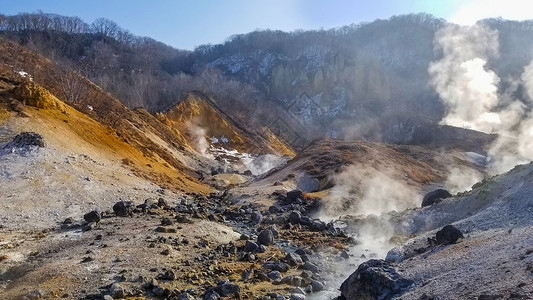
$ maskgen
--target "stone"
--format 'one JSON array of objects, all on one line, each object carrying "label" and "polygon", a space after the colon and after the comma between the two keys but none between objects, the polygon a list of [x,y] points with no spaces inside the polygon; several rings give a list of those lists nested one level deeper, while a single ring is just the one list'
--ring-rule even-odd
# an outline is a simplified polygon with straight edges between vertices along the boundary
[{"label": "stone", "polygon": [[168,226],[173,224],[173,221],[169,218],[163,218],[161,221],[161,225],[164,226]]},{"label": "stone", "polygon": [[234,284],[224,280],[224,281],[219,282],[219,283],[215,289],[215,290],[220,296],[225,297],[239,298],[240,291],[240,287],[236,284]]},{"label": "stone", "polygon": [[296,293],[292,293],[290,296],[290,300],[305,300],[306,298],[306,296],[302,294]]},{"label": "stone", "polygon": [[269,278],[273,280],[279,280],[281,279],[281,275],[280,271],[277,271],[275,270],[267,273],[268,278]]},{"label": "stone", "polygon": [[84,220],[90,223],[93,222],[98,223],[96,222],[100,222],[101,218],[101,216],[100,212],[94,210],[90,212],[85,214],[84,216]]},{"label": "stone", "polygon": [[317,280],[313,280],[312,282],[311,280],[312,291],[315,292],[321,291],[324,290],[324,284],[321,282]]},{"label": "stone", "polygon": [[113,205],[113,210],[117,216],[123,216],[121,217],[129,216],[133,211],[133,206],[131,201],[119,201]]},{"label": "stone", "polygon": [[396,271],[390,262],[383,260],[372,259],[359,265],[356,271],[351,274],[342,284],[340,288],[342,296],[346,299],[390,299],[400,294],[412,285],[413,281],[405,278]]},{"label": "stone", "polygon": [[177,298],[177,300],[195,300],[195,297],[192,296],[186,292],[182,292],[184,293],[179,294]]},{"label": "stone", "polygon": [[282,272],[286,272],[289,270],[290,266],[287,264],[282,262],[276,261],[266,261],[262,266],[263,268],[277,271]]},{"label": "stone", "polygon": [[243,251],[246,252],[254,252],[258,250],[259,246],[257,243],[247,240],[244,247]]},{"label": "stone", "polygon": [[290,224],[299,224],[301,221],[301,213],[298,211],[293,210],[289,215],[288,219]]},{"label": "stone", "polygon": [[275,205],[271,206],[270,205],[269,210],[268,208],[269,213],[274,214],[282,213],[283,211],[279,206]]},{"label": "stone", "polygon": [[288,203],[292,203],[296,202],[297,199],[303,199],[303,193],[301,190],[297,189],[287,192],[286,196],[287,200]]},{"label": "stone", "polygon": [[260,244],[267,246],[273,244],[274,244],[274,236],[271,230],[266,229],[262,231],[258,234],[257,241]]},{"label": "stone", "polygon": [[125,291],[123,287],[118,283],[114,283],[110,286],[109,290],[110,296],[114,298],[124,298],[125,296]]},{"label": "stone", "polygon": [[284,257],[284,261],[290,265],[291,266],[296,266],[299,264],[303,263],[303,262],[301,258],[298,254],[294,253],[289,253]]},{"label": "stone", "polygon": [[316,231],[323,231],[327,228],[327,224],[324,222],[320,220],[312,220],[310,225],[309,226],[311,230]]},{"label": "stone", "polygon": [[388,251],[385,260],[394,263],[400,263],[404,258],[404,253],[400,247],[395,247]]},{"label": "stone", "polygon": [[444,189],[437,189],[425,195],[422,202],[421,207],[424,207],[432,205],[438,203],[443,199],[448,198],[453,196],[446,190]]},{"label": "stone", "polygon": [[340,257],[344,259],[348,259],[350,257],[348,253],[346,251],[342,251],[340,255]]},{"label": "stone", "polygon": [[165,208],[169,207],[169,206],[165,199],[163,198],[159,198],[158,201],[157,205],[161,208]]},{"label": "stone", "polygon": [[277,229],[276,225],[272,225],[270,226],[266,229],[270,230],[275,238],[279,236],[279,231]]},{"label": "stone", "polygon": [[259,224],[261,222],[262,218],[262,216],[260,212],[256,211],[253,211],[255,212],[252,212],[251,217],[251,222],[254,224]]},{"label": "stone", "polygon": [[46,146],[44,140],[42,136],[34,132],[22,132],[13,138],[13,141],[7,146],[19,148],[23,148],[31,146],[44,147]]},{"label": "stone", "polygon": [[308,261],[307,262],[306,261],[302,267],[304,270],[308,270],[316,274],[319,270],[318,266]]},{"label": "stone", "polygon": [[167,270],[164,274],[161,275],[161,279],[166,280],[171,280],[171,281],[176,279],[176,277],[175,273],[171,270]]},{"label": "stone", "polygon": [[461,231],[454,226],[452,225],[445,225],[441,230],[436,233],[436,239],[438,244],[444,244],[442,245],[451,244],[455,244],[459,239],[463,239],[464,237]]}]

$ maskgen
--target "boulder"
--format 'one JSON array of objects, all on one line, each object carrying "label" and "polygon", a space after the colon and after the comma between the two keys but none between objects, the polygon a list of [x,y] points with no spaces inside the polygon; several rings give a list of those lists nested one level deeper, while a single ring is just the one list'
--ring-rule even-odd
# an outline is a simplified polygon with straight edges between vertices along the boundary
[{"label": "boulder", "polygon": [[289,214],[288,219],[291,224],[299,224],[301,220],[301,213],[298,211],[294,210]]},{"label": "boulder", "polygon": [[284,257],[284,261],[290,265],[291,266],[296,266],[299,264],[303,263],[302,259],[298,254],[294,253],[289,253]]},{"label": "boulder", "polygon": [[101,220],[101,216],[100,212],[94,210],[84,215],[84,220],[90,223],[93,222],[97,223],[98,222]]},{"label": "boulder", "polygon": [[287,272],[289,269],[290,268],[288,264],[282,262],[276,261],[266,261],[262,266],[263,268],[276,271],[283,272]]},{"label": "boulder", "polygon": [[454,244],[460,239],[464,238],[464,237],[461,231],[452,225],[446,225],[446,226],[436,233],[436,239],[438,244],[444,244],[442,245],[450,244]]},{"label": "boulder", "polygon": [[234,299],[238,299],[239,297],[240,291],[240,287],[236,284],[231,283],[225,280],[220,282],[219,283],[215,289],[215,290],[220,296],[225,297],[230,297]]},{"label": "boulder", "polygon": [[244,247],[243,251],[246,252],[253,252],[257,251],[259,247],[257,243],[247,240]]},{"label": "boulder", "polygon": [[271,230],[267,229],[261,231],[258,236],[256,241],[260,244],[267,246],[273,244],[274,244],[274,236]]},{"label": "boulder", "polygon": [[113,205],[113,210],[117,216],[128,216],[133,212],[133,208],[134,208],[131,201],[119,201]]},{"label": "boulder", "polygon": [[286,193],[287,202],[290,203],[296,202],[297,199],[303,199],[303,193],[301,190],[297,189],[290,191]]},{"label": "boulder", "polygon": [[45,147],[45,143],[42,136],[34,132],[23,132],[14,137],[13,141],[9,144],[9,146],[17,148],[23,148],[31,146],[44,147]]},{"label": "boulder", "polygon": [[437,189],[425,195],[422,202],[421,207],[429,206],[438,203],[443,199],[448,198],[453,196],[446,190],[444,189]]},{"label": "boulder", "polygon": [[405,278],[396,271],[390,262],[383,260],[378,260],[374,259],[363,263],[343,282],[340,288],[342,296],[346,299],[390,299],[394,296],[400,294],[412,285],[413,281]]}]

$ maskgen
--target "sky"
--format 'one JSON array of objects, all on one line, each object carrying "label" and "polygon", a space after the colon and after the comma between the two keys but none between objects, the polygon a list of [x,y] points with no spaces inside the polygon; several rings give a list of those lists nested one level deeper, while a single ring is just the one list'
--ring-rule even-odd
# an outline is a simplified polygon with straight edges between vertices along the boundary
[{"label": "sky", "polygon": [[471,24],[480,19],[491,17],[502,17],[508,19],[519,20],[533,18],[533,14],[529,8],[529,0],[155,0],[151,1],[141,0],[45,0],[0,0],[0,14],[12,15],[24,12],[30,13],[39,11],[69,16],[77,16],[89,23],[101,17],[112,20],[135,35],[150,37],[179,49],[192,49],[203,44],[215,44],[223,42],[232,35],[246,33],[259,29],[291,31],[299,29],[328,29],[356,23],[369,22],[378,19],[386,19],[394,15],[424,12],[460,24]]}]

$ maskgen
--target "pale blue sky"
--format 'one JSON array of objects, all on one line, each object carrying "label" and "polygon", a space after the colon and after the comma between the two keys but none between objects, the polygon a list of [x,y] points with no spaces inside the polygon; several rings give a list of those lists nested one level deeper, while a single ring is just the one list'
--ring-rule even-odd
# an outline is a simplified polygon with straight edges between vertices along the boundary
[{"label": "pale blue sky", "polygon": [[[208,43],[220,43],[233,34],[247,33],[256,29],[266,29],[290,31],[298,29],[327,29],[355,23],[372,21],[378,18],[385,19],[395,15],[411,13],[426,12],[445,19],[468,23],[473,19],[500,15],[513,19],[524,18],[505,11],[530,11],[513,6],[513,2],[519,3],[521,0],[352,0],[175,0],[130,0],[126,1],[112,0],[0,0],[0,14],[11,15],[23,12],[34,12],[40,10],[44,12],[70,16],[78,16],[88,23],[102,16],[112,20],[135,35],[148,36],[180,49],[192,49],[196,46]],[[487,5],[487,2],[502,3],[500,8],[497,4]]]}]

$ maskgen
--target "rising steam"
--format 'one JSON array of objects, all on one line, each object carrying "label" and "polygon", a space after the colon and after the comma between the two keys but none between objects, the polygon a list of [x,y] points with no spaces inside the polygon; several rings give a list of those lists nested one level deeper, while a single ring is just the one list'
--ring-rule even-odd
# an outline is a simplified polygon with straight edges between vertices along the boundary
[{"label": "rising steam", "polygon": [[480,23],[470,26],[462,26],[450,24],[437,31],[435,38],[435,49],[443,53],[441,59],[431,63],[428,69],[432,85],[447,108],[447,113],[440,124],[469,128],[487,133],[497,133],[498,137],[488,150],[489,162],[489,170],[492,174],[505,172],[518,164],[525,163],[533,159],[533,128],[533,116],[531,112],[533,89],[533,61],[525,68],[521,77],[515,80],[517,84],[511,84],[512,89],[522,84],[529,99],[513,99],[509,90],[499,95],[500,79],[495,72],[489,69],[488,64],[489,59],[497,57],[499,47],[498,32]]},{"label": "rising steam", "polygon": [[322,213],[325,218],[334,218],[341,215],[349,214],[366,216],[371,214],[376,215],[380,215],[394,210],[399,211],[419,205],[421,200],[420,196],[416,190],[396,178],[402,178],[400,174],[393,170],[377,170],[373,168],[364,168],[353,165],[348,167],[334,177],[335,185],[331,190],[328,205]]},{"label": "rising steam", "polygon": [[188,133],[192,140],[193,148],[203,156],[210,159],[214,159],[214,156],[208,152],[210,145],[206,137],[206,130],[201,127],[194,122],[188,122],[186,125]]}]

